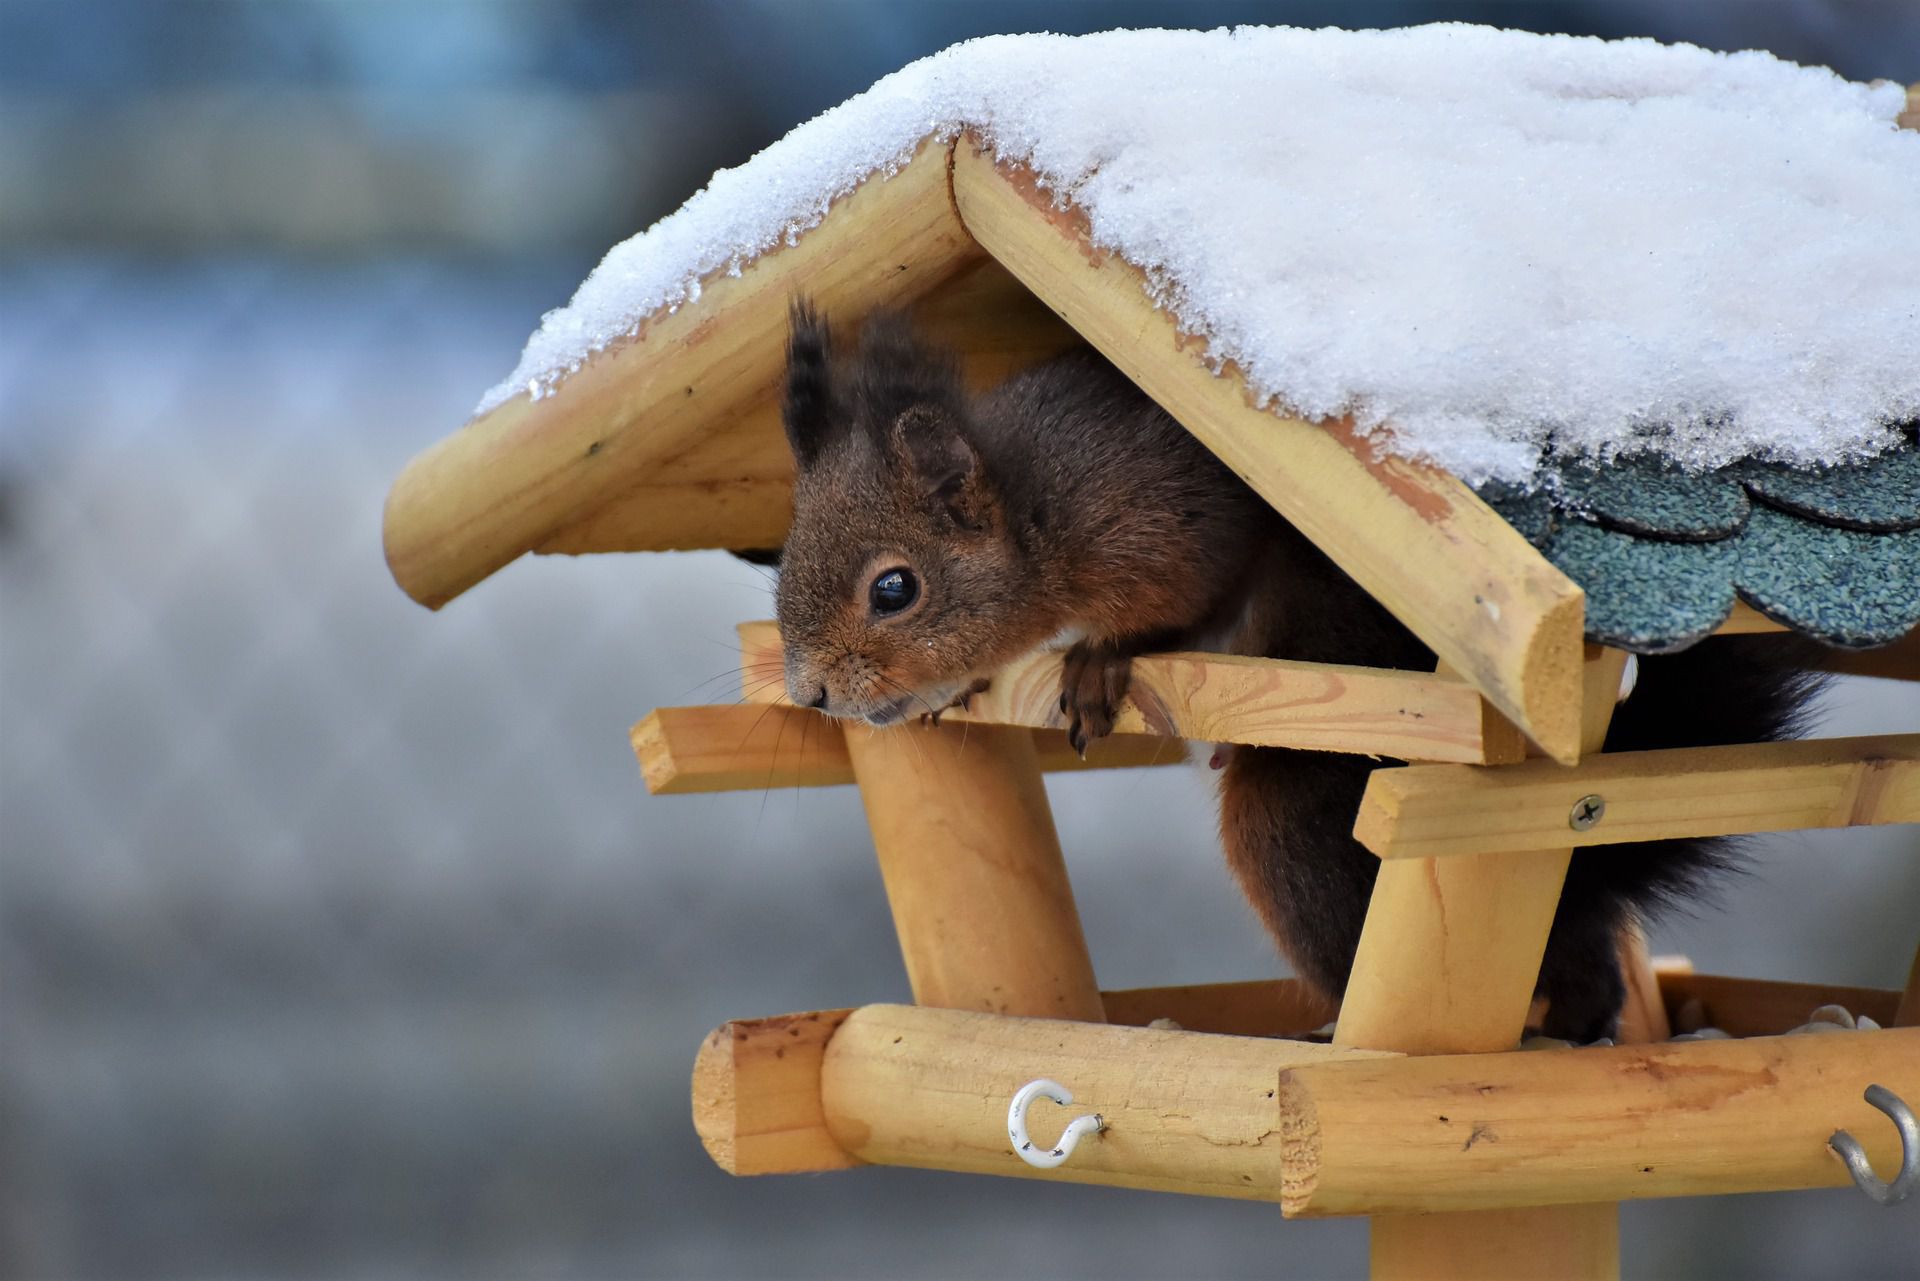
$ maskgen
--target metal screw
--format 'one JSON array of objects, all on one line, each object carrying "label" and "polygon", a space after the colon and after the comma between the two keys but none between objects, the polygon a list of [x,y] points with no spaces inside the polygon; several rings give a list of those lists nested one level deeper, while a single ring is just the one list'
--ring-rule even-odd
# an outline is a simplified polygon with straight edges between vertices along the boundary
[{"label": "metal screw", "polygon": [[1569,826],[1574,830],[1583,832],[1591,829],[1599,823],[1605,813],[1606,803],[1603,797],[1597,794],[1590,794],[1580,798],[1573,806],[1569,818]]}]

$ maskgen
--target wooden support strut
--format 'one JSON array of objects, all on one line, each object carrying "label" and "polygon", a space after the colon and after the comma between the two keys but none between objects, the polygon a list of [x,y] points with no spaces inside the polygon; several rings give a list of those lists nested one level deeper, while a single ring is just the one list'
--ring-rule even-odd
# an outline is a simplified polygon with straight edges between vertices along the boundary
[{"label": "wooden support strut", "polygon": [[[1487,771],[1464,766],[1419,766],[1371,774],[1354,829],[1355,838],[1384,859],[1421,858],[1611,844],[1669,838],[1920,822],[1920,734],[1890,735],[1592,755],[1573,768],[1542,760]],[[1572,814],[1590,796],[1603,803],[1584,807],[1597,817],[1584,824],[1572,823]]]},{"label": "wooden support strut", "polygon": [[[1516,728],[1465,681],[1435,674],[1211,654],[1162,654],[1137,657],[1131,666],[1130,693],[1115,715],[1117,733],[1397,757],[1410,760],[1494,763],[1522,760],[1526,744]],[[1014,661],[993,675],[990,689],[974,696],[968,709],[942,713],[956,722],[1059,728],[1060,653],[1039,652]],[[771,621],[740,624],[743,670],[749,673],[779,670],[781,640]],[[777,681],[747,680],[743,693],[748,702],[787,703],[784,687]]]},{"label": "wooden support strut", "polygon": [[919,1004],[1020,1015],[1101,1021],[1104,1013],[1029,731],[1010,727],[908,724],[845,736],[845,745],[864,803],[914,998]]},{"label": "wooden support strut", "polygon": [[[1572,850],[1564,849],[1496,854],[1454,860],[1414,859],[1382,863],[1334,1038],[1338,1045],[1401,1050],[1412,1054],[1452,1054],[1506,1049],[1517,1043],[1525,1021]],[[1493,1278],[1516,1276],[1607,1281],[1619,1272],[1617,1207],[1609,1202],[1541,1210],[1495,1210],[1442,1216],[1382,1214],[1371,1226],[1372,1281]],[[1626,661],[1622,652],[1589,645],[1584,662],[1579,746],[1583,752],[1597,751],[1604,741]]]}]

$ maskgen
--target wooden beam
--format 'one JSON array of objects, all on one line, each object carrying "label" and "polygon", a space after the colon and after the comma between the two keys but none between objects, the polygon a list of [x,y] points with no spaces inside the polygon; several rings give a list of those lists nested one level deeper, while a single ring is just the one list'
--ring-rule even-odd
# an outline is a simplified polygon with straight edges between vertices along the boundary
[{"label": "wooden beam", "polygon": [[1698,1001],[1707,1024],[1737,1037],[1775,1036],[1807,1023],[1812,1012],[1825,1004],[1841,1005],[1856,1016],[1866,1015],[1885,1027],[1893,1024],[1900,993],[1894,990],[1733,977],[1664,970],[1658,972],[1659,993],[1670,1019],[1676,1019],[1690,1002]]},{"label": "wooden beam", "polygon": [[[1119,733],[1397,757],[1401,759],[1489,762],[1520,760],[1526,747],[1518,731],[1467,682],[1432,674],[1210,654],[1162,654],[1133,660],[1130,694],[1114,720]],[[990,690],[974,697],[969,710],[945,713],[957,722],[1057,728],[1064,722],[1058,706],[1062,654],[1042,651],[1013,662],[994,674]],[[741,624],[742,660],[748,671],[776,669],[780,659],[780,636],[773,622]],[[788,702],[780,683],[751,682],[743,692],[748,701]]]},{"label": "wooden beam", "polygon": [[[649,793],[660,795],[833,786],[855,782],[841,724],[807,709],[757,704],[656,709],[633,727],[630,737]],[[1084,759],[1071,748],[1062,730],[1033,730],[1032,734],[1040,768],[1048,773],[1175,764],[1186,760],[1185,746],[1181,741],[1136,735],[1111,736],[1092,745]]]},{"label": "wooden beam", "polygon": [[704,1147],[717,1165],[735,1175],[811,1172],[847,1168],[862,1164],[837,1144],[826,1129],[821,1103],[821,1061],[827,1043],[852,1011],[842,1009],[730,1022],[710,1033],[698,1054],[692,1080],[693,1123]]},{"label": "wooden beam", "polygon": [[1898,1161],[1898,1132],[1860,1097],[1866,1083],[1880,1082],[1909,1099],[1920,1093],[1920,1028],[1607,1048],[1381,1060],[1292,1068],[1281,1076],[1285,1174],[1282,1208],[1289,1216],[1394,1215],[1843,1186],[1849,1176],[1826,1142],[1838,1127],[1852,1131],[1881,1170]]},{"label": "wooden beam", "polygon": [[[1365,1054],[1304,1042],[1110,1026],[899,1006],[870,1006],[854,1011],[826,1048],[821,1074],[825,1125],[843,1150],[869,1162],[1251,1199],[1277,1199],[1281,1173],[1277,1080],[1286,1067],[1357,1059]],[[1014,1155],[1007,1134],[1007,1106],[1018,1088],[1041,1076],[1061,1082],[1075,1095],[1072,1106],[1036,1105],[1029,1122],[1034,1138],[1049,1142],[1073,1116],[1097,1111],[1108,1124],[1104,1132],[1083,1142],[1063,1166],[1045,1171],[1028,1166]]]},{"label": "wooden beam", "polygon": [[1902,638],[1887,645],[1865,650],[1826,649],[1820,654],[1819,666],[1823,670],[1842,675],[1894,680],[1920,681],[1920,629],[1915,629]]},{"label": "wooden beam", "polygon": [[915,1001],[921,1004],[998,1013],[1101,1021],[1104,1015],[1030,733],[1015,727],[907,724],[846,737],[845,744],[861,793]]},{"label": "wooden beam", "polygon": [[1154,305],[1139,269],[1093,246],[1084,215],[1039,189],[1029,172],[1003,167],[963,139],[954,156],[953,191],[963,224],[979,243],[1172,414],[1557,760],[1578,759],[1579,677],[1584,596],[1579,589],[1456,478],[1435,468],[1376,453],[1348,424],[1310,424],[1256,407],[1238,371],[1211,369],[1204,341],[1181,332],[1171,316]]},{"label": "wooden beam", "polygon": [[[1623,843],[1656,839],[1920,822],[1920,733],[1592,755],[1573,768],[1541,760],[1494,770],[1442,765],[1377,771],[1370,777],[1354,830],[1355,838],[1384,859],[1426,858]],[[1587,796],[1601,797],[1605,808],[1597,822],[1581,829],[1570,825],[1575,807]]]},{"label": "wooden beam", "polygon": [[1188,1031],[1255,1037],[1297,1037],[1317,1030],[1336,1017],[1338,1005],[1307,984],[1294,978],[1109,991],[1102,994],[1109,1023],[1143,1027],[1156,1020],[1169,1019]]},{"label": "wooden beam", "polygon": [[645,318],[632,336],[594,355],[551,394],[537,400],[520,394],[426,450],[409,464],[388,495],[384,539],[389,566],[401,588],[422,603],[436,608],[573,522],[642,482],[654,469],[685,452],[732,416],[769,399],[782,369],[789,297],[807,293],[832,317],[863,315],[877,306],[901,304],[926,293],[981,254],[954,211],[948,179],[949,145],[928,144],[891,178],[870,180],[838,202],[825,221],[793,244],[765,254],[733,274],[721,270],[703,282],[698,301]]}]

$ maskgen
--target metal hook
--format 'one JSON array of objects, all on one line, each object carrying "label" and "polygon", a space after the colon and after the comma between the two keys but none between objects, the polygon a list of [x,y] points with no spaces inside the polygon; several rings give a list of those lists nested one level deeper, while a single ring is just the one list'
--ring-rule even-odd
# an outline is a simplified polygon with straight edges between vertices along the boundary
[{"label": "metal hook", "polygon": [[1105,1129],[1105,1122],[1099,1114],[1082,1115],[1068,1124],[1055,1147],[1049,1151],[1038,1151],[1029,1137],[1026,1124],[1027,1110],[1036,1097],[1043,1096],[1062,1106],[1072,1104],[1073,1096],[1067,1088],[1052,1079],[1040,1078],[1020,1088],[1013,1097],[1008,1111],[1008,1132],[1015,1154],[1028,1164],[1041,1169],[1057,1168],[1070,1157],[1082,1137]]},{"label": "metal hook", "polygon": [[1846,1130],[1835,1131],[1828,1145],[1842,1158],[1856,1186],[1879,1205],[1892,1205],[1904,1199],[1920,1185],[1920,1123],[1911,1107],[1886,1087],[1874,1083],[1866,1088],[1863,1096],[1867,1102],[1884,1113],[1893,1121],[1901,1136],[1902,1156],[1898,1174],[1891,1183],[1884,1182],[1876,1176],[1859,1142]]}]

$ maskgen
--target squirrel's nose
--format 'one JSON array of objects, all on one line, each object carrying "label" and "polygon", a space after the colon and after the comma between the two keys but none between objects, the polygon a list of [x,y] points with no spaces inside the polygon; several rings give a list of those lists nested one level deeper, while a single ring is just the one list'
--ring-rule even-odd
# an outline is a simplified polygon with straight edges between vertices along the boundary
[{"label": "squirrel's nose", "polygon": [[822,685],[818,690],[817,696],[811,699],[807,705],[816,709],[824,710],[828,702],[828,690]]}]

